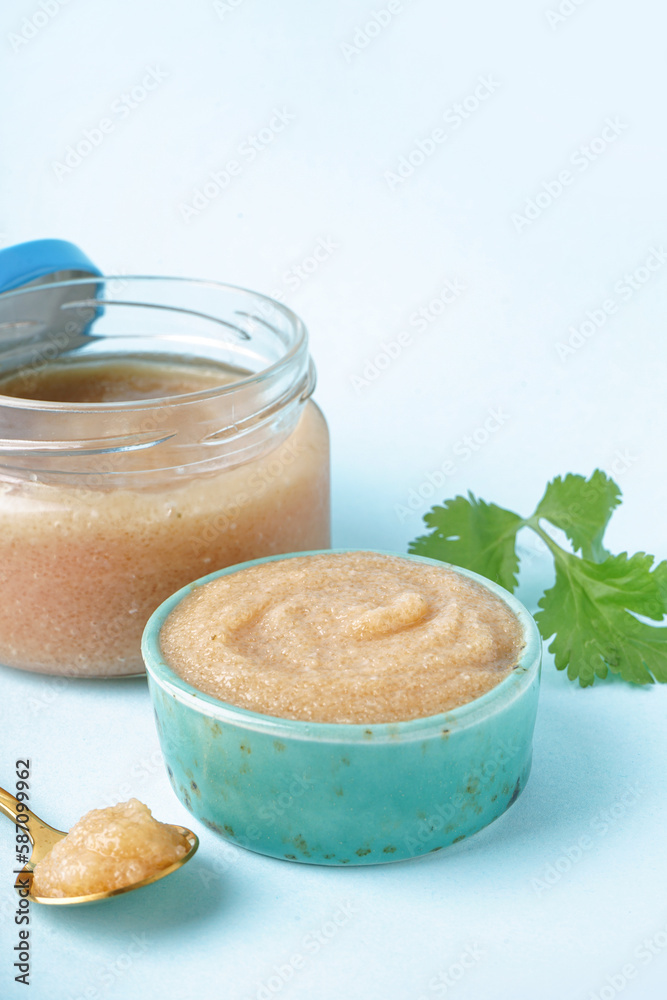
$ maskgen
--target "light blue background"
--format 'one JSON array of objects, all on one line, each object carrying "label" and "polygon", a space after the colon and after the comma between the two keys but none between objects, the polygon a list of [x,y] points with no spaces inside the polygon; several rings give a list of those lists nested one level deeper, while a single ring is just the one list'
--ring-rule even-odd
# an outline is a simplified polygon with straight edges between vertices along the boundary
[{"label": "light blue background", "polygon": [[[45,3],[51,14],[23,43],[18,36],[41,9],[34,0],[4,4],[0,31],[3,83],[2,244],[55,235],[78,243],[107,273],[161,273],[213,278],[280,295],[307,321],[319,374],[317,397],[330,421],[333,446],[334,543],[402,550],[420,530],[426,500],[402,518],[396,511],[448,461],[454,465],[437,498],[468,490],[522,512],[532,511],[549,477],[600,467],[615,475],[626,498],[607,535],[612,549],[667,554],[665,522],[665,263],[631,296],[614,286],[665,244],[664,10],[650,0],[563,2],[563,20],[547,17],[560,2],[407,2],[363,49],[359,32],[386,3],[229,2]],[[246,999],[271,995],[290,1000],[484,998],[663,998],[667,979],[665,692],[610,683],[581,692],[555,671],[547,655],[530,783],[510,813],[469,841],[422,861],[366,870],[328,870],[280,863],[230,847],[202,827],[200,854],[177,876],[106,906],[67,912],[33,907],[31,995],[37,1000]],[[167,784],[144,682],[69,682],[0,672],[2,783],[12,788],[15,758],[32,759],[32,805],[55,826],[69,827],[85,810],[137,795],[163,820],[190,822]],[[9,1000],[26,994],[12,982],[12,829],[4,822],[0,843],[0,996]],[[188,223],[180,207],[232,158],[241,172]],[[384,177],[437,127],[447,138],[394,191]],[[531,608],[550,574],[545,555],[526,538],[522,595]],[[567,168],[573,181],[519,232],[512,217]],[[579,348],[561,358],[557,346],[610,298],[618,308]],[[54,166],[106,117],[112,123],[101,142],[60,180]],[[466,287],[422,332],[409,319],[449,282]],[[238,148],[270,123],[276,108],[295,116],[251,162]],[[355,378],[405,330],[413,336],[385,370],[362,387]],[[601,135],[607,118],[620,121],[620,133],[583,172],[577,149]],[[494,80],[494,92],[457,128],[453,106],[473,94],[481,76]],[[491,410],[503,413],[502,425],[469,455],[464,440],[482,429]],[[129,111],[125,97],[152,69],[165,78]],[[296,273],[320,242],[337,245],[304,281]],[[592,844],[569,868],[566,855],[583,835]],[[303,960],[284,984],[272,978],[299,954]],[[624,985],[618,971],[630,962],[638,973]],[[641,950],[646,939],[657,941],[655,957]]]}]

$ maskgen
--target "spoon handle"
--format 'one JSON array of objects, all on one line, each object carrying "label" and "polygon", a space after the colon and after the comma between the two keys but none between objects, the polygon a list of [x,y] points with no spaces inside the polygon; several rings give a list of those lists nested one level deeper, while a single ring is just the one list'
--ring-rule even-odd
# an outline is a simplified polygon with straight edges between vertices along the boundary
[{"label": "spoon handle", "polygon": [[[0,787],[0,811],[10,819],[26,833],[34,848],[37,843],[40,847],[32,852],[31,862],[36,863],[51,849],[56,842],[65,836],[64,832],[55,829],[45,823],[35,814],[16,799],[11,793]],[[19,816],[27,818],[19,820]]]}]

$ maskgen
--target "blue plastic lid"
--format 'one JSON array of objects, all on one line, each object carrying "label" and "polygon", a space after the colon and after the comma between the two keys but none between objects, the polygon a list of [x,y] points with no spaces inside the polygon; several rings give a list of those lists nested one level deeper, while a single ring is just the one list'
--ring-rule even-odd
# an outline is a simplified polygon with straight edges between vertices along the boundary
[{"label": "blue plastic lid", "polygon": [[19,244],[0,250],[0,293],[10,291],[57,272],[72,272],[83,277],[88,275],[101,276],[101,272],[77,246],[67,241],[55,239],[42,239]]}]

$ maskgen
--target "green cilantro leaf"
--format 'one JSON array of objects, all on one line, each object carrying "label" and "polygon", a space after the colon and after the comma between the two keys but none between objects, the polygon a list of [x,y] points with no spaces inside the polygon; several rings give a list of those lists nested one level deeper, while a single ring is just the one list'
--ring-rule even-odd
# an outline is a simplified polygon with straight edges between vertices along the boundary
[{"label": "green cilantro leaf", "polygon": [[[667,612],[667,560],[653,566],[654,557],[644,553],[612,555],[603,547],[604,533],[614,508],[620,503],[620,491],[615,482],[598,469],[588,480],[578,474],[558,477],[549,484],[534,513],[528,519],[471,495],[457,496],[432,509],[423,519],[431,532],[412,541],[408,551],[469,568],[513,591],[517,585],[518,563],[515,535],[525,526],[538,534],[554,558],[557,579],[538,602],[540,609],[535,616],[542,638],[552,641],[548,651],[554,653],[556,666],[583,686],[590,686],[596,678],[605,678],[610,671],[635,684],[667,683],[667,627],[653,625],[644,618],[661,624]],[[565,533],[575,552],[564,550],[544,529],[540,521],[547,521]]]},{"label": "green cilantro leaf", "polygon": [[597,469],[588,481],[581,475],[570,474],[562,478],[557,476],[547,487],[545,493],[536,510],[534,516],[548,520],[567,535],[575,551],[581,551],[584,558],[598,562],[602,561],[608,554],[602,544],[604,533],[614,508],[620,503],[620,490],[616,483]]},{"label": "green cilantro leaf", "polygon": [[667,561],[664,561],[657,565],[653,573],[662,598],[665,613],[667,614]]},{"label": "green cilantro leaf", "polygon": [[664,605],[656,572],[650,572],[654,557],[639,552],[630,558],[625,554],[610,556],[598,564],[564,552],[556,555],[556,582],[538,602],[541,609],[535,617],[542,636],[546,639],[555,636],[548,650],[554,653],[557,669],[567,669],[570,680],[578,678],[581,686],[592,685],[595,676],[605,678],[608,669],[630,682],[641,684],[667,681],[667,628],[657,628],[636,618],[632,612],[659,621],[663,619]]},{"label": "green cilantro leaf", "polygon": [[417,538],[408,547],[411,553],[438,559],[475,571],[512,591],[516,588],[519,562],[515,545],[516,534],[524,524],[522,518],[510,511],[493,504],[488,504],[469,493],[467,498],[459,496],[445,502],[444,506],[433,508],[424,518],[426,525],[434,530],[430,534]]}]

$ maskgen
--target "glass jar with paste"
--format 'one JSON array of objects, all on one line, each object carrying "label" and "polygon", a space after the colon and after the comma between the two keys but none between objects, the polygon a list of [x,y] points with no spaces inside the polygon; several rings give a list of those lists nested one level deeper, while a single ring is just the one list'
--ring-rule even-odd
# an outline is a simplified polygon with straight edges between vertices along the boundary
[{"label": "glass jar with paste", "polygon": [[310,398],[316,381],[304,324],[286,307],[257,293],[221,284],[180,279],[130,277],[106,278],[92,275],[72,281],[53,281],[0,294],[0,664],[31,671],[74,676],[123,676],[143,671],[139,641],[148,617],[169,594],[205,573],[261,556],[330,546],[328,428],[320,411]]}]

